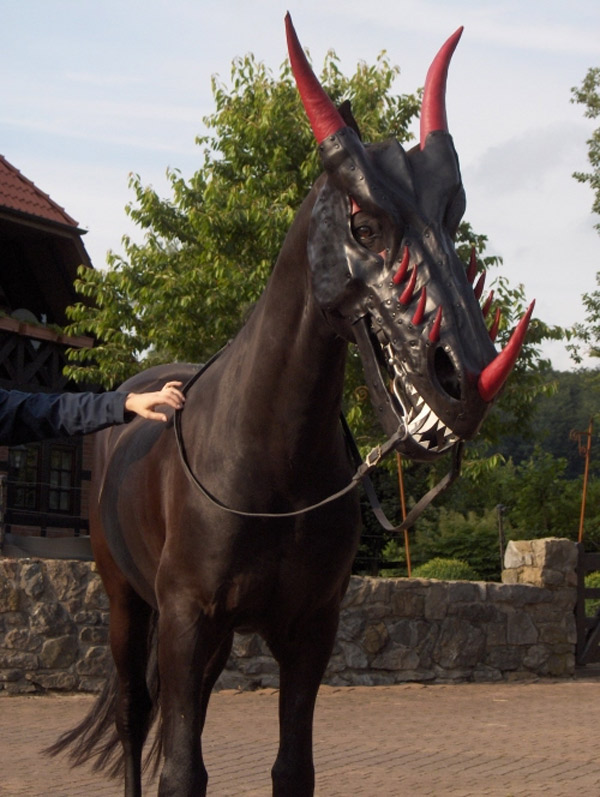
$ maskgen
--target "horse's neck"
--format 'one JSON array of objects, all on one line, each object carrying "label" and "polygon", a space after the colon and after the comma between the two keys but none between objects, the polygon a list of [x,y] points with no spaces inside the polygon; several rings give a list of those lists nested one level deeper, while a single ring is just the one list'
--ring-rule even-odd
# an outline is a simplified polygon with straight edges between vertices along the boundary
[{"label": "horse's neck", "polygon": [[325,449],[334,443],[341,403],[346,346],[334,333],[313,300],[305,254],[305,240],[298,242],[293,238],[286,242],[267,287],[246,325],[221,358],[218,391],[218,420],[231,431],[232,423],[239,430],[248,430],[264,440],[296,454],[302,449]]}]

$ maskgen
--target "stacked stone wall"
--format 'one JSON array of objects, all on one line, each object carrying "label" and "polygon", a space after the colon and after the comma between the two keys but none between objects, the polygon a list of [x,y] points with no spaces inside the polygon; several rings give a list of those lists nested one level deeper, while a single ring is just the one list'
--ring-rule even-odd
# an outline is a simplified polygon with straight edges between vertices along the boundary
[{"label": "stacked stone wall", "polygon": [[29,559],[0,559],[0,688],[9,693],[23,693],[50,690],[73,691],[99,691],[104,680],[108,657],[108,601],[94,564],[89,562]]},{"label": "stacked stone wall", "polygon": [[[388,579],[352,577],[343,605],[337,641],[323,681],[333,685],[377,685],[410,681],[439,682],[508,680],[536,676],[572,676],[575,664],[576,545],[566,540],[551,539],[508,543],[502,583],[455,582],[415,579]],[[82,562],[27,559],[0,559],[0,693],[19,693],[45,690],[98,691],[107,669],[108,603],[94,564]],[[278,685],[278,667],[259,635],[236,635],[231,657],[216,687],[245,689]]]}]

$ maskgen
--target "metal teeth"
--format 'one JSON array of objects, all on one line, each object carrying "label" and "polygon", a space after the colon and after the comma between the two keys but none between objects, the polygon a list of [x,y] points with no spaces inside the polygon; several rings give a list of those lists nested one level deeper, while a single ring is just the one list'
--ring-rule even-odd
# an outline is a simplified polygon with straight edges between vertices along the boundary
[{"label": "metal teeth", "polygon": [[387,359],[396,374],[392,384],[393,392],[403,410],[409,434],[418,445],[429,451],[444,451],[459,440],[450,428],[446,426],[426,402],[404,373],[398,373],[397,364],[394,360],[392,346],[388,345],[385,349]]},{"label": "metal teeth", "polygon": [[433,424],[437,422],[438,418],[437,417],[425,402],[424,402],[421,410],[415,418],[409,421],[409,431],[412,433],[420,431],[423,434],[430,429]]},{"label": "metal teeth", "polygon": [[421,435],[417,433],[416,435],[413,435],[413,439],[423,448],[427,449],[428,451],[432,446],[432,441],[428,440],[423,440],[421,439]]}]

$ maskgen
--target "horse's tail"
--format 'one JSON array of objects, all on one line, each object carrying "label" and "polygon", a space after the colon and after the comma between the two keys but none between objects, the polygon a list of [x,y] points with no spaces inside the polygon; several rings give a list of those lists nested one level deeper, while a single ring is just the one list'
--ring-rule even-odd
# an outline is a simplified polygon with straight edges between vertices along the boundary
[{"label": "horse's tail", "polygon": [[[123,777],[123,757],[121,744],[116,728],[116,718],[119,683],[116,669],[111,657],[107,678],[101,691],[89,712],[80,723],[60,736],[57,741],[43,751],[45,755],[53,756],[67,752],[71,766],[78,766],[92,761],[92,771],[105,771],[109,777]],[[152,612],[148,641],[148,659],[146,677],[148,692],[151,702],[151,708],[148,720],[148,729],[150,729],[159,715],[159,683],[156,636],[157,612]],[[156,775],[162,753],[161,723],[144,762],[144,768],[152,766]]]}]

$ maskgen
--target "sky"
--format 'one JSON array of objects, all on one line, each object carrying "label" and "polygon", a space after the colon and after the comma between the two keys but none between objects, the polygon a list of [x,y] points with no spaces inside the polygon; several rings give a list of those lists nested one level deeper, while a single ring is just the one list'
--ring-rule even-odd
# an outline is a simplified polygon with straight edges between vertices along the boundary
[{"label": "sky", "polygon": [[[600,220],[591,213],[593,191],[573,179],[572,172],[588,170],[586,141],[600,121],[585,119],[583,106],[571,104],[571,88],[580,85],[589,68],[600,66],[600,3],[596,0],[365,0],[285,0],[168,0],[3,0],[0,60],[0,153],[77,220],[86,233],[83,241],[96,269],[105,266],[107,250],[120,252],[122,235],[142,238],[125,213],[125,205],[134,198],[127,181],[132,172],[168,198],[167,168],[177,168],[188,178],[200,167],[202,158],[194,139],[205,131],[202,119],[214,109],[210,81],[214,74],[227,84],[233,59],[251,52],[277,74],[286,56],[283,19],[289,9],[299,36],[318,72],[328,50],[334,49],[346,74],[353,73],[358,60],[372,64],[383,49],[401,70],[394,89],[406,94],[423,85],[429,64],[444,40],[462,24],[465,29],[449,71],[447,99],[449,125],[460,160],[467,201],[466,219],[489,239],[489,252],[503,256],[502,274],[525,287],[527,298],[536,299],[536,315],[548,323],[568,326],[585,318],[580,295],[595,289],[600,265],[600,236],[593,226]],[[561,342],[544,347],[555,368],[563,370],[575,367]]]}]

